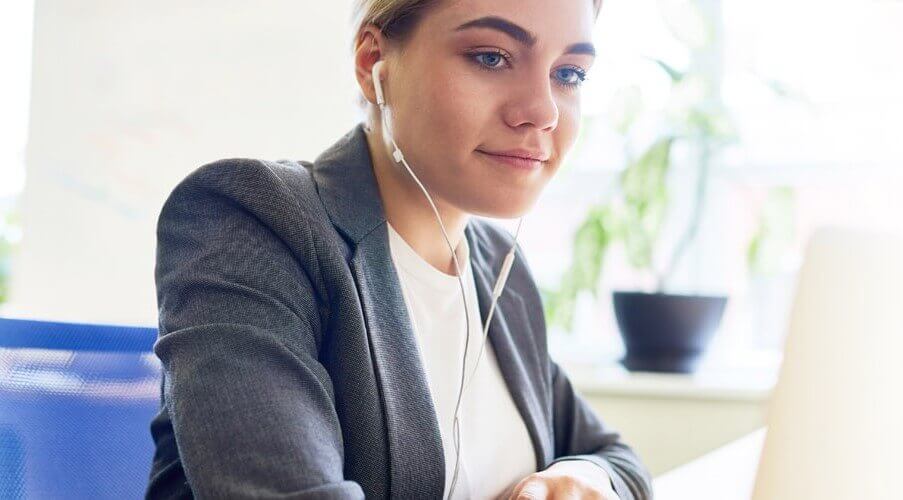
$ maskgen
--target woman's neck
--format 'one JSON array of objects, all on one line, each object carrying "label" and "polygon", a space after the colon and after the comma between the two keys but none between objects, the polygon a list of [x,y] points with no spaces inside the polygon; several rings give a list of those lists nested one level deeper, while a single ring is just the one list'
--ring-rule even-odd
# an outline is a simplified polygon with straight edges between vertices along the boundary
[{"label": "woman's neck", "polygon": [[[448,247],[432,208],[420,188],[403,165],[394,163],[381,138],[381,128],[377,125],[371,126],[366,136],[380,195],[387,220],[398,233],[422,258],[439,271],[451,275],[457,275]],[[425,182],[424,185],[435,204],[447,232],[450,243],[460,257],[461,253],[458,247],[464,235],[464,230],[471,215],[443,202]],[[417,165],[410,165],[412,170],[420,176]],[[466,263],[458,261],[462,272]]]}]

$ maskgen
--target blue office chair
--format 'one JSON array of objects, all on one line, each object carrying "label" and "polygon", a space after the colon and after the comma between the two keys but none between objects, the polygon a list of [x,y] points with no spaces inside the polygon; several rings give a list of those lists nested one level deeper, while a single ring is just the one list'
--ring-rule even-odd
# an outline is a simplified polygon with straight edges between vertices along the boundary
[{"label": "blue office chair", "polygon": [[154,452],[149,425],[160,403],[160,364],[151,349],[158,333],[155,328],[147,328],[81,324],[0,318],[0,499],[35,498],[67,498],[114,499],[143,498]]}]

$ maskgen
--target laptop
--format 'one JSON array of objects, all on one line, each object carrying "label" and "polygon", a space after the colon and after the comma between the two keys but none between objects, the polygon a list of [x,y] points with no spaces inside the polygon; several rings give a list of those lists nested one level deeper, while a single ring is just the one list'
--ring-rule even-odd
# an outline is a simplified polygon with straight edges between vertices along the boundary
[{"label": "laptop", "polygon": [[779,377],[770,404],[767,420],[768,428],[758,463],[753,492],[753,500],[816,499],[903,499],[903,237],[896,235],[839,228],[819,229],[809,241],[798,281]]}]

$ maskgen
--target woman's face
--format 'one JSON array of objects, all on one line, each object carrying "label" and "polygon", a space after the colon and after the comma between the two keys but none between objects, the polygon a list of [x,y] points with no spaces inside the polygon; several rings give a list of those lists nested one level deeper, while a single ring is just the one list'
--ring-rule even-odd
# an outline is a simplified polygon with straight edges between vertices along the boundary
[{"label": "woman's face", "polygon": [[[594,20],[592,0],[445,0],[428,9],[403,45],[385,53],[384,83],[394,137],[414,171],[436,199],[465,212],[489,217],[514,218],[528,211],[576,139],[580,117],[580,83],[593,61],[591,34]],[[521,156],[530,154],[540,156],[540,161],[513,160],[505,155]]]}]

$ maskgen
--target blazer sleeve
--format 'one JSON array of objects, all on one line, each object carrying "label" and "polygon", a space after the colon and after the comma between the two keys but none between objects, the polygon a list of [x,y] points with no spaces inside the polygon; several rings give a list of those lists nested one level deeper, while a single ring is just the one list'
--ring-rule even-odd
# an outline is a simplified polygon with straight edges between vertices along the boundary
[{"label": "blazer sleeve", "polygon": [[224,160],[203,166],[184,179],[167,198],[158,218],[155,277],[159,314],[159,335],[153,349],[163,364],[163,398],[169,414],[185,476],[196,498],[362,499],[364,495],[359,483],[343,479],[343,443],[330,377],[317,358],[321,327],[320,306],[310,276],[272,226],[291,223],[277,209],[290,198],[280,198],[278,178],[261,163],[250,160]]},{"label": "blazer sleeve", "polygon": [[622,500],[644,500],[652,498],[651,478],[648,472],[637,456],[628,445],[622,442],[618,433],[607,427],[596,415],[590,406],[573,388],[566,374],[557,363],[550,359],[552,385],[554,402],[553,411],[555,442],[555,458],[549,465],[565,460],[588,460],[600,466],[608,473],[615,491]]}]

